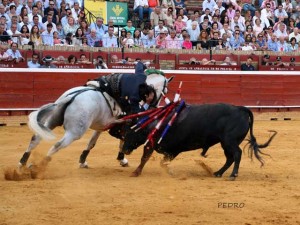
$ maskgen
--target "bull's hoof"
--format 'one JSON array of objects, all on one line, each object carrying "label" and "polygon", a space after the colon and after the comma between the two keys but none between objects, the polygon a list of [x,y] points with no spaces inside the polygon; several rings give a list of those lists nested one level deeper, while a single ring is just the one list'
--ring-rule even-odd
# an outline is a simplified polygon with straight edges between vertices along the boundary
[{"label": "bull's hoof", "polygon": [[131,172],[133,173],[129,176],[132,177],[138,177],[140,174],[137,172]]},{"label": "bull's hoof", "polygon": [[80,163],[79,168],[83,168],[88,169],[89,167],[87,162],[83,162],[85,163]]},{"label": "bull's hoof", "polygon": [[229,181],[234,181],[238,176],[238,174],[231,174],[229,178]]},{"label": "bull's hoof", "polygon": [[227,179],[230,181],[235,181],[236,177],[235,176],[231,176]]},{"label": "bull's hoof", "polygon": [[218,178],[221,178],[222,176],[223,175],[217,172],[214,172],[213,175]]}]

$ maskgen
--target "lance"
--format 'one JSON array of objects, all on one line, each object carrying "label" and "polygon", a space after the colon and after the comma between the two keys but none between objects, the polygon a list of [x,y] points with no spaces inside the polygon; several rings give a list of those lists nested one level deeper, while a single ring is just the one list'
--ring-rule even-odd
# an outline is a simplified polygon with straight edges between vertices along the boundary
[{"label": "lance", "polygon": [[148,136],[147,139],[147,140],[144,145],[147,145],[148,141],[149,143],[149,140],[153,148],[153,137],[160,128],[164,121],[171,111],[172,110],[174,109],[177,104],[178,103],[173,103],[170,107],[166,109],[166,112],[162,118],[157,124],[155,127]]},{"label": "lance", "polygon": [[135,130],[135,132],[139,131],[139,130],[144,128],[152,122],[157,119],[158,119],[167,112],[167,110],[173,106],[174,104],[173,102],[168,105],[164,106],[162,110],[157,114],[152,117],[141,125],[138,129]]},{"label": "lance", "polygon": [[126,116],[120,119],[120,120],[124,120],[125,121],[129,119],[136,118],[142,116],[147,115],[151,113],[156,110],[158,109],[156,108],[152,109],[151,109],[141,112],[140,112]]},{"label": "lance", "polygon": [[112,123],[109,124],[103,128],[103,131],[109,130],[110,129],[117,124],[123,123],[130,119],[146,115],[152,113],[154,111],[159,110],[156,108],[152,109],[146,111],[133,114],[126,116],[123,117],[123,118],[116,120]]},{"label": "lance", "polygon": [[174,98],[174,102],[178,102],[180,97],[181,92],[182,80],[179,85],[179,88],[178,88]]},{"label": "lance", "polygon": [[180,104],[175,113],[174,113],[172,117],[165,128],[158,142],[159,145],[160,143],[167,133],[170,128],[174,122],[176,118],[179,114],[181,110],[182,110],[185,105],[185,103],[182,99],[180,103]]},{"label": "lance", "polygon": [[[153,117],[161,111],[156,111],[151,114],[147,116],[146,116],[137,122],[137,124],[136,124],[130,128],[133,129],[138,126],[140,126],[150,118]],[[164,106],[162,110],[164,110],[165,107],[166,109],[166,106],[168,106],[171,102],[167,96],[162,92],[161,91],[162,97],[163,95],[164,100],[167,105],[166,105]],[[140,129],[136,130],[137,131]],[[155,119],[157,119],[156,117]]]},{"label": "lance", "polygon": [[139,120],[136,124],[131,127],[131,129],[133,129],[137,127],[137,126],[141,126],[144,123],[149,119],[153,118],[154,116],[158,114],[167,107],[165,106],[157,109],[153,112],[148,115],[145,116]]}]

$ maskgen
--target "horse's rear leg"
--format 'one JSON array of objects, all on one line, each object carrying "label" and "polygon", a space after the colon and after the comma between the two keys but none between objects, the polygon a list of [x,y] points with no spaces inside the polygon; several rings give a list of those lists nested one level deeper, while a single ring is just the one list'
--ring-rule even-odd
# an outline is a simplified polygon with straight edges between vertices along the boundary
[{"label": "horse's rear leg", "polygon": [[48,152],[46,158],[46,160],[50,161],[52,155],[59,151],[61,149],[66,147],[72,143],[73,141],[77,140],[82,136],[76,136],[74,135],[70,132],[66,132],[62,139],[59,141],[53,146],[51,148]]},{"label": "horse's rear leg", "polygon": [[94,131],[94,132],[87,146],[87,149],[83,151],[81,155],[79,160],[80,166],[80,168],[88,168],[88,163],[87,165],[86,159],[88,155],[89,154],[91,149],[94,148],[95,145],[101,133],[100,131]]},{"label": "horse's rear leg", "polygon": [[40,136],[36,135],[33,135],[30,142],[28,147],[24,154],[23,155],[19,162],[19,167],[21,167],[25,166],[30,156],[32,150],[39,144],[41,140]]}]

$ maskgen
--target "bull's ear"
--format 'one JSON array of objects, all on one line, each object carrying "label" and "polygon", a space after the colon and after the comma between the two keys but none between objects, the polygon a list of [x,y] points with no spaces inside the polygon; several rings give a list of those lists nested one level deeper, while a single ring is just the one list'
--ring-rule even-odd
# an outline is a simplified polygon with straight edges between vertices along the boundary
[{"label": "bull's ear", "polygon": [[167,82],[169,83],[173,80],[174,76],[169,77],[171,78],[167,78]]}]

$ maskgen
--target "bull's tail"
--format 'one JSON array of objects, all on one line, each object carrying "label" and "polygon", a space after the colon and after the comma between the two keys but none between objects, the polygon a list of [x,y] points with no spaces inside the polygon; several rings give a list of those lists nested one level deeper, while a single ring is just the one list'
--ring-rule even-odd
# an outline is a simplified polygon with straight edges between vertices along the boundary
[{"label": "bull's tail", "polygon": [[253,159],[253,153],[255,157],[261,162],[261,166],[262,166],[264,165],[264,161],[261,155],[266,155],[271,156],[267,154],[262,152],[260,149],[262,148],[266,148],[271,142],[276,135],[277,133],[277,131],[271,130],[268,131],[272,133],[272,134],[268,141],[263,144],[258,144],[255,137],[253,133],[253,128],[254,120],[253,113],[248,108],[244,107],[242,107],[245,112],[246,110],[249,116],[250,135],[250,139],[248,139],[248,142],[245,147],[248,146],[248,153],[250,158]]},{"label": "bull's tail", "polygon": [[52,140],[56,138],[54,134],[51,129],[46,125],[51,123],[51,127],[54,127],[59,126],[63,124],[63,118],[65,110],[72,100],[73,98],[72,96],[68,96],[60,100],[55,103],[51,103],[43,106],[38,110],[31,113],[30,112],[29,119],[29,126],[32,131],[37,134],[43,139],[48,140]]}]

